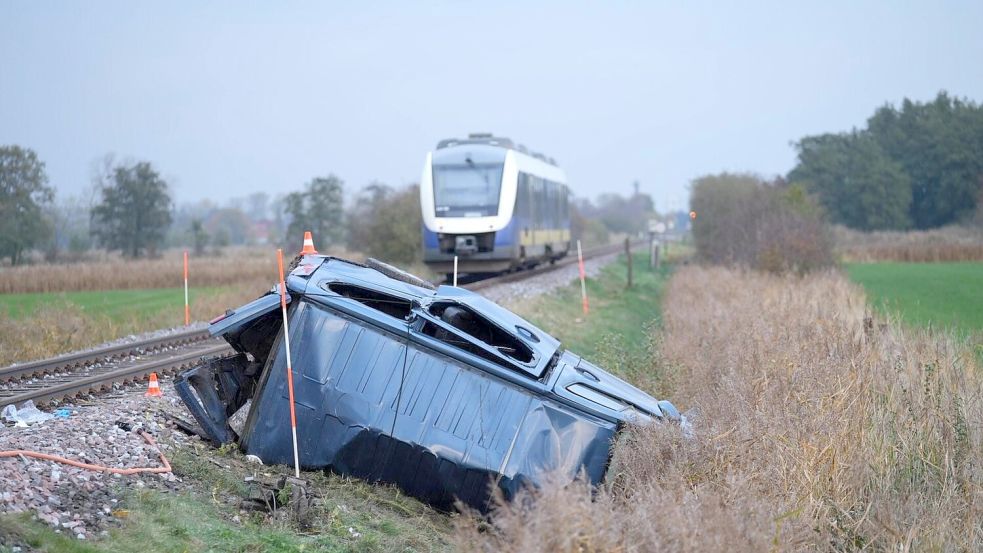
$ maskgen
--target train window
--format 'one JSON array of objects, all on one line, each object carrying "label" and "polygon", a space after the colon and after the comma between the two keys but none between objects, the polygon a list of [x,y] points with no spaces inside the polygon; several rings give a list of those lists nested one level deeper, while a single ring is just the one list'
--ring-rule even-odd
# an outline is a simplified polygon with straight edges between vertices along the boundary
[{"label": "train window", "polygon": [[529,198],[528,175],[520,172],[518,175],[518,187],[516,197],[517,206],[516,207],[516,211],[519,216],[523,218],[528,218],[529,214]]},{"label": "train window", "polygon": [[433,178],[435,211],[441,216],[488,216],[497,214],[503,173],[503,165],[499,163],[477,163],[467,159],[471,163],[438,165],[433,165]]},{"label": "train window", "polygon": [[530,176],[530,194],[531,200],[530,227],[534,229],[536,228],[539,217],[540,205],[539,189],[537,181],[538,179],[534,176]]},{"label": "train window", "polygon": [[555,229],[559,228],[559,208],[558,201],[557,184],[553,182],[549,182],[550,198],[550,228]]},{"label": "train window", "polygon": [[552,184],[549,180],[544,180],[544,189],[545,207],[543,219],[544,228],[550,229],[554,227],[553,222],[553,216],[554,206],[552,190]]}]

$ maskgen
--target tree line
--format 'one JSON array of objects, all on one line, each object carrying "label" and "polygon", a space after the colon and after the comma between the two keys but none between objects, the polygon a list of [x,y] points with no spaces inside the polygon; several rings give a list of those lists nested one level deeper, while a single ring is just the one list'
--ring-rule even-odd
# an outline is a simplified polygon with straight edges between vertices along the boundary
[{"label": "tree line", "polygon": [[921,103],[905,99],[899,108],[889,104],[879,108],[867,121],[866,127],[842,133],[830,133],[804,137],[796,144],[798,163],[787,176],[787,181],[803,184],[809,192],[815,195],[832,221],[860,230],[905,229],[927,229],[963,221],[974,215],[983,194],[983,106],[966,99],[954,98],[941,91],[933,101]]},{"label": "tree line", "polygon": [[[55,191],[49,184],[43,161],[32,150],[16,146],[1,146],[0,155],[0,253],[11,264],[19,264],[28,250],[42,250],[48,260],[79,258],[94,247],[119,252],[130,258],[157,255],[163,247],[192,247],[197,254],[231,245],[270,244],[293,247],[305,230],[312,230],[318,247],[342,246],[393,262],[408,263],[421,259],[421,220],[418,184],[395,188],[375,181],[357,192],[349,203],[345,201],[345,182],[333,174],[313,178],[296,191],[274,198],[262,192],[228,200],[222,207],[208,200],[176,206],[166,181],[149,161],[120,162],[108,155],[96,168],[89,200],[75,198],[55,203]],[[653,200],[637,191],[629,197],[609,193],[599,197],[596,203],[586,199],[572,200],[571,221],[574,236],[590,243],[605,243],[610,232],[639,233],[656,213]]]}]

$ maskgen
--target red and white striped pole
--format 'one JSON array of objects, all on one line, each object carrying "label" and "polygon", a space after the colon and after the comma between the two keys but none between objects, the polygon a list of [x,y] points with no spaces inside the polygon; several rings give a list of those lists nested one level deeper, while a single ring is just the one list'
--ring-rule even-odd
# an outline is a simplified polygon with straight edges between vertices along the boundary
[{"label": "red and white striped pole", "polygon": [[184,268],[183,272],[184,278],[184,289],[185,311],[185,324],[187,327],[190,323],[189,297],[188,288],[188,252],[184,250],[183,259]]},{"label": "red and white striped pole", "polygon": [[283,266],[282,249],[277,249],[277,259],[279,271],[279,288],[280,300],[283,322],[283,329],[286,357],[286,365],[288,392],[290,408],[290,421],[291,425],[295,473],[296,478],[300,478],[300,473],[295,406],[290,346],[288,324],[286,301],[286,291]]},{"label": "red and white striped pole", "polygon": [[581,241],[577,239],[577,248],[579,272],[582,296],[582,308],[585,315],[589,313],[589,305],[586,287],[585,278],[586,278],[581,246]]}]

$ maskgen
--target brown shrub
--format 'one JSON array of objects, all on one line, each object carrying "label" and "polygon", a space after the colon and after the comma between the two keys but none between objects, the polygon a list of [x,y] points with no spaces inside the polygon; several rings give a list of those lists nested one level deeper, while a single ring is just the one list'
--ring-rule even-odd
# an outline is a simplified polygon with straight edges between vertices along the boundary
[{"label": "brown shrub", "polygon": [[697,216],[692,226],[692,234],[699,258],[712,263],[736,265],[774,272],[792,271],[801,273],[832,265],[832,244],[818,204],[798,185],[789,186],[783,181],[766,182],[756,175],[723,173],[693,180],[690,205]]},{"label": "brown shrub", "polygon": [[458,520],[458,546],[485,551],[569,551],[844,550],[848,549],[958,551],[983,549],[983,460],[983,384],[974,356],[963,345],[942,334],[903,329],[892,323],[871,325],[863,294],[838,273],[826,272],[807,277],[781,277],[721,268],[686,267],[671,278],[664,306],[665,324],[658,369],[674,375],[673,401],[697,414],[693,419],[694,438],[684,438],[676,427],[631,428],[619,441],[607,483],[592,499],[586,485],[552,486],[495,509],[486,532],[468,516]]},{"label": "brown shrub", "polygon": [[846,261],[857,262],[895,261],[900,262],[938,262],[983,261],[983,226],[958,226],[954,225],[931,230],[902,232],[894,231],[862,232],[839,226],[833,228],[837,254]]}]

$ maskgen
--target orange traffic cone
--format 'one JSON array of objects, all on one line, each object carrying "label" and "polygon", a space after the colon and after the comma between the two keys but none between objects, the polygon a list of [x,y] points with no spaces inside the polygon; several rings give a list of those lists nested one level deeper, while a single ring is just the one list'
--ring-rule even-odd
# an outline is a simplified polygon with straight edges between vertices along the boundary
[{"label": "orange traffic cone", "polygon": [[300,252],[300,255],[305,255],[312,254],[316,255],[318,253],[315,248],[313,242],[312,237],[312,233],[309,231],[305,231],[304,236],[303,248]]},{"label": "orange traffic cone", "polygon": [[147,392],[145,394],[146,397],[157,397],[162,396],[162,392],[158,382],[158,378],[155,372],[150,373],[150,379]]}]

